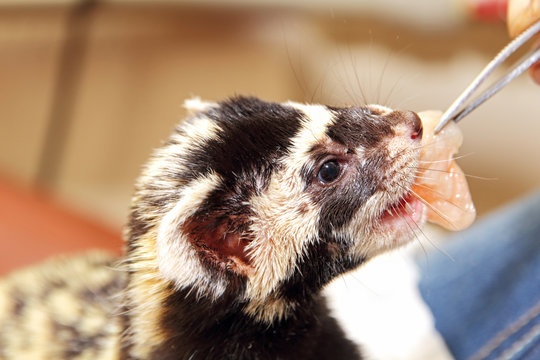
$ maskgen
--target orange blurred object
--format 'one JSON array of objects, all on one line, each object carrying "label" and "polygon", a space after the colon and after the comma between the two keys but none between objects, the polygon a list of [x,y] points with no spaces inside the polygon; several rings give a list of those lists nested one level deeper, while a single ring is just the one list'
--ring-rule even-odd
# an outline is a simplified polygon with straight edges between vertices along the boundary
[{"label": "orange blurred object", "polygon": [[51,256],[68,253],[77,253],[92,249],[104,249],[117,254],[121,254],[123,243],[120,230],[115,231],[66,209],[42,193],[16,186],[6,180],[0,179],[0,274],[43,260]]}]

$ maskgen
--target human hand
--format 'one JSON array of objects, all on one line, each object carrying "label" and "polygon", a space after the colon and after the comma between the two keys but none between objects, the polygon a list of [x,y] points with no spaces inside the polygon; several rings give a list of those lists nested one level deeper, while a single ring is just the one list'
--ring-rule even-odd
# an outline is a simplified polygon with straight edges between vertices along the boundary
[{"label": "human hand", "polygon": [[[508,31],[511,37],[515,37],[531,25],[540,19],[540,0],[509,0],[508,2],[507,21]],[[532,66],[529,70],[530,75],[536,83],[540,84],[540,61]],[[536,45],[540,45],[540,38],[536,44]]]},{"label": "human hand", "polygon": [[508,0],[507,21],[508,31],[511,37],[515,37],[525,30],[527,28],[540,19],[540,0]]}]

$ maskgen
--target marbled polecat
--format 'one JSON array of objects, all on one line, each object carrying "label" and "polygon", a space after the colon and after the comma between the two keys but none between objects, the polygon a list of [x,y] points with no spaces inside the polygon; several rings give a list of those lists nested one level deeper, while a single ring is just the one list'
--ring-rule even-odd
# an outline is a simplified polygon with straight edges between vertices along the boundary
[{"label": "marbled polecat", "polygon": [[410,193],[418,165],[423,124],[414,112],[395,111],[378,105],[342,108],[292,103],[271,103],[252,98],[238,97],[219,103],[190,102],[195,113],[176,128],[167,142],[155,152],[137,183],[126,234],[126,255],[119,266],[107,255],[97,253],[53,261],[36,268],[19,271],[0,282],[0,359],[360,359],[358,347],[346,338],[335,320],[330,316],[320,289],[337,276],[355,268],[377,254],[406,243],[424,218],[424,205]]}]

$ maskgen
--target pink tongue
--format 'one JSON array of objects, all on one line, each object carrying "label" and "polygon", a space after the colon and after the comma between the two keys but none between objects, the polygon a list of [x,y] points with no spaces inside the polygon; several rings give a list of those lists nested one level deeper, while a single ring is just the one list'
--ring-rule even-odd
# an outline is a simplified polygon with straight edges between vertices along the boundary
[{"label": "pink tongue", "polygon": [[457,152],[462,143],[463,137],[458,127],[453,123],[449,123],[442,131],[435,135],[433,131],[443,113],[436,111],[425,111],[418,114],[422,120],[423,126],[422,150],[420,160],[418,176],[413,191],[428,203],[427,210],[427,220],[438,224],[450,230],[460,230],[469,226],[475,219],[476,211],[470,195],[466,179],[462,171],[452,158]]}]

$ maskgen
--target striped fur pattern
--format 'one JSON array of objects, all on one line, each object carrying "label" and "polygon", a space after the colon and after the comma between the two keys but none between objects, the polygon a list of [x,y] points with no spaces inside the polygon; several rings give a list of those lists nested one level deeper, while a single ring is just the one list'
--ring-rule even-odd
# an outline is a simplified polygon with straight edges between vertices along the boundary
[{"label": "striped fur pattern", "polygon": [[[0,335],[0,359],[25,358],[14,354],[45,352],[41,358],[144,359],[253,359],[360,358],[359,350],[344,335],[334,319],[330,316],[319,290],[335,277],[354,268],[379,253],[399,246],[412,238],[411,224],[422,223],[422,207],[410,212],[404,207],[417,167],[422,129],[420,121],[414,113],[393,110],[376,105],[342,108],[292,103],[277,104],[250,98],[238,97],[219,103],[206,103],[196,99],[185,103],[192,115],[176,128],[166,143],[153,154],[137,183],[127,232],[126,256],[118,270],[112,269],[110,261],[90,257],[60,262],[61,266],[80,270],[80,276],[71,271],[51,271],[46,281],[41,281],[35,270],[14,275],[0,284],[0,291],[7,296],[0,300],[0,329],[9,328],[13,336]],[[43,338],[35,343],[23,342],[21,334],[36,331],[15,318],[21,314],[21,301],[25,316],[47,317]],[[46,305],[48,297],[57,292],[65,303],[66,315]],[[45,308],[33,310],[23,298],[36,303],[44,299]],[[67,325],[66,336],[54,331],[55,324]],[[83,296],[85,286],[89,288],[94,297]],[[81,339],[92,339],[81,345]],[[57,287],[57,282],[70,284]]]},{"label": "striped fur pattern", "polygon": [[0,359],[42,360],[51,359],[118,359],[122,326],[119,306],[121,291],[125,286],[125,274],[114,270],[116,260],[104,253],[91,253],[83,256],[50,261],[36,268],[23,269],[0,281]]}]

